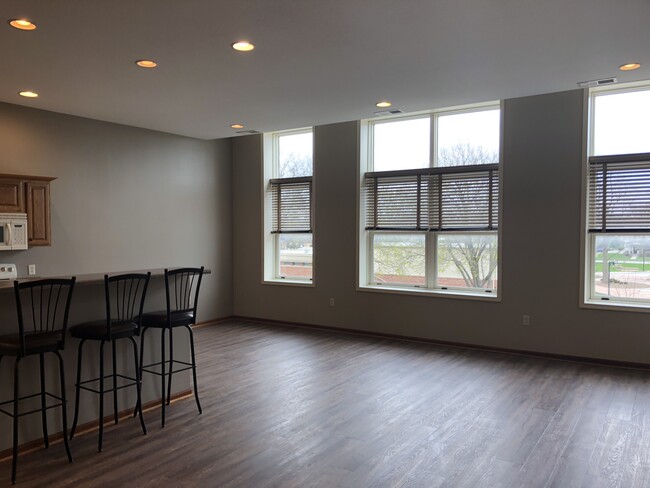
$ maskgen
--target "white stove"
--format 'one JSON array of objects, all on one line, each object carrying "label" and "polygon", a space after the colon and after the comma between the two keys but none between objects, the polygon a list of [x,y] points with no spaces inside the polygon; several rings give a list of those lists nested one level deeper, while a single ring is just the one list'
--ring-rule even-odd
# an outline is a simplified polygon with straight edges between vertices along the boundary
[{"label": "white stove", "polygon": [[17,272],[15,264],[4,264],[0,263],[0,280],[13,280],[17,278]]}]

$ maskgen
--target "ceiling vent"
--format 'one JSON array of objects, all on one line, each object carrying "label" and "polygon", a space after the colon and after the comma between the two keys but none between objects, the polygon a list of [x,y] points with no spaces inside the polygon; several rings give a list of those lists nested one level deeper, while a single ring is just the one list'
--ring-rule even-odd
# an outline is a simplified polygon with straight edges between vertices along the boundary
[{"label": "ceiling vent", "polygon": [[237,131],[236,134],[258,134],[261,132],[254,130],[246,130],[242,131]]},{"label": "ceiling vent", "polygon": [[612,78],[608,78],[596,80],[580,82],[579,81],[578,86],[582,88],[595,87],[605,85],[614,84],[618,82],[617,78],[613,77]]},{"label": "ceiling vent", "polygon": [[402,113],[404,112],[400,109],[388,109],[390,110],[375,111],[374,114],[376,116],[384,116],[398,114]]}]

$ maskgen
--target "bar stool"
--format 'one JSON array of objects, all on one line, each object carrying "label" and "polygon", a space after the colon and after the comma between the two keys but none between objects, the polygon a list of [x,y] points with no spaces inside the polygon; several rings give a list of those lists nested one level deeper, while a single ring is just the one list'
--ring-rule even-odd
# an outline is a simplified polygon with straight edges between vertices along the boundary
[{"label": "bar stool", "polygon": [[[67,424],[64,370],[63,360],[59,351],[64,349],[68,316],[75,281],[74,277],[70,279],[47,279],[21,283],[15,280],[14,285],[18,323],[18,334],[0,336],[0,363],[3,356],[15,356],[14,371],[13,399],[0,404],[0,411],[13,418],[13,455],[11,481],[15,485],[16,479],[18,444],[18,418],[41,411],[43,436],[45,447],[49,447],[46,410],[61,406],[64,445],[69,462],[73,461],[67,438]],[[23,358],[38,354],[40,363],[40,393],[19,397],[19,366]],[[45,390],[45,367],[44,354],[52,352],[58,358],[61,393],[60,397]],[[24,400],[40,397],[42,406],[19,414],[19,403]],[[3,405],[13,404],[12,411],[4,410]],[[52,399],[57,402],[48,406],[48,399]]]},{"label": "bar stool", "polygon": [[[117,393],[120,389],[136,386],[137,398],[136,411],[139,415],[142,431],[147,434],[141,406],[141,382],[138,361],[138,348],[134,337],[139,335],[142,315],[146,294],[151,273],[143,274],[130,273],[110,277],[104,275],[106,311],[106,319],[78,324],[70,328],[71,336],[81,340],[78,347],[77,375],[74,419],[69,439],[73,439],[78,420],[80,395],[81,389],[99,394],[99,428],[98,451],[102,452],[103,442],[104,410],[104,394],[113,392],[113,412],[115,424],[119,423]],[[81,381],[83,347],[87,340],[100,342],[99,367],[99,377]],[[117,373],[116,341],[120,339],[127,339],[132,343],[134,356],[135,378]],[[104,375],[104,344],[109,341],[112,346],[112,375]],[[105,390],[104,381],[112,377],[112,387]],[[99,382],[99,390],[84,385]],[[118,378],[128,381],[118,386]]]},{"label": "bar stool", "polygon": [[[165,269],[165,287],[167,310],[153,312],[144,314],[142,318],[142,326],[140,367],[141,371],[161,376],[162,394],[161,407],[161,426],[165,427],[165,404],[169,405],[171,400],[171,394],[172,374],[191,369],[193,374],[194,396],[200,415],[202,411],[199,399],[197,384],[194,341],[192,327],[196,322],[196,312],[199,293],[204,267],[199,268],[182,268],[171,270]],[[144,348],[144,335],[149,328],[155,328],[161,330],[161,361],[143,366]],[[191,363],[174,359],[173,336],[173,330],[182,326],[187,329],[189,333],[191,354]],[[165,332],[169,331],[169,360],[165,359]],[[181,364],[181,368],[174,370],[174,364]],[[150,369],[159,366],[161,371]],[[168,372],[164,369],[167,364],[169,368]],[[166,386],[165,377],[169,378]]]}]

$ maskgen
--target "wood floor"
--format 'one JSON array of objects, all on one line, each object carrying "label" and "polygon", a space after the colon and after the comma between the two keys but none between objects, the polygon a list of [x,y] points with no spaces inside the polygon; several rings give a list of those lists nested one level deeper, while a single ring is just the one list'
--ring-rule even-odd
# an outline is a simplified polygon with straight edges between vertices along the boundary
[{"label": "wood floor", "polygon": [[[178,402],[170,409],[167,427],[160,429],[157,409],[147,414],[149,436],[142,436],[136,419],[130,419],[106,430],[103,454],[96,453],[96,432],[73,439],[74,464],[67,464],[61,443],[20,457],[17,486],[32,487],[326,487],[586,487],[650,487],[650,373],[519,356],[458,349],[328,332],[234,322],[197,329],[199,382],[204,413],[199,416],[192,398]],[[0,463],[0,487],[9,482],[10,464]]]}]

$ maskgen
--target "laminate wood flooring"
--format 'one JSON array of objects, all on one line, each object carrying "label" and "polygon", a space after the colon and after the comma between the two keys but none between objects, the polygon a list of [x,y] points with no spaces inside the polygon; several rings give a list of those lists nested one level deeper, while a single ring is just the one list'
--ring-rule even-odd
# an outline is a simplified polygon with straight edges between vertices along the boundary
[{"label": "laminate wood flooring", "polygon": [[[650,487],[650,372],[430,345],[233,320],[227,323],[196,330],[200,393],[204,414],[199,416],[192,398],[173,404],[164,430],[159,427],[159,409],[146,414],[150,434],[142,437],[136,418],[106,429],[103,454],[96,453],[96,432],[75,438],[71,445],[76,462],[67,464],[61,443],[24,455],[19,460],[18,487],[151,487],[352,488],[379,487],[506,487],[635,488]],[[10,463],[0,463],[0,486],[10,481]]]}]

